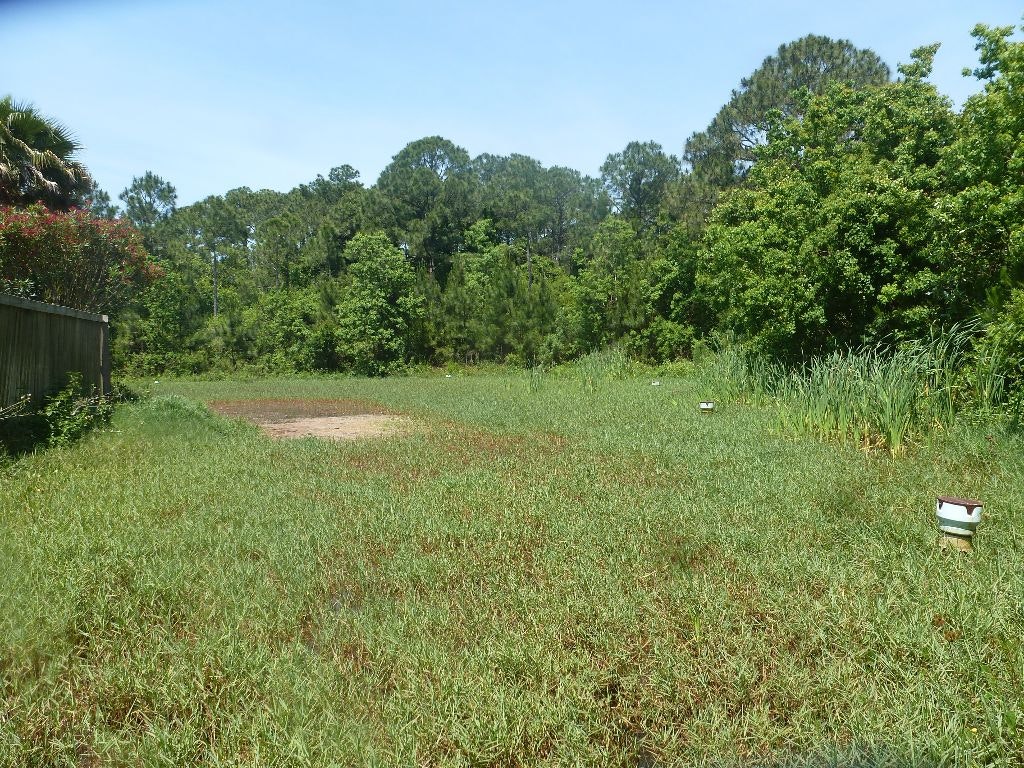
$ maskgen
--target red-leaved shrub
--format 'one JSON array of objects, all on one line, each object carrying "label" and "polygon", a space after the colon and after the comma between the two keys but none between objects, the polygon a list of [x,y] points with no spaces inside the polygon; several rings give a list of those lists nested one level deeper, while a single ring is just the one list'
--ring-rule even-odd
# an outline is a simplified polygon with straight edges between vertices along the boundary
[{"label": "red-leaved shrub", "polygon": [[45,302],[94,312],[114,314],[130,300],[132,296],[159,273],[159,267],[153,263],[142,245],[139,233],[127,222],[92,217],[87,211],[74,208],[66,212],[54,212],[39,203],[25,208],[0,206],[0,292],[15,293]]}]

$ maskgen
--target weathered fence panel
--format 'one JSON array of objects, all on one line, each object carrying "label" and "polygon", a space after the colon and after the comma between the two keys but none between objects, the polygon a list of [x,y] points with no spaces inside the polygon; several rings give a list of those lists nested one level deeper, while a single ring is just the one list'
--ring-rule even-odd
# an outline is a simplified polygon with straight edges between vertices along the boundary
[{"label": "weathered fence panel", "polygon": [[30,395],[32,404],[36,404],[65,385],[70,372],[80,372],[87,387],[92,386],[104,394],[110,394],[109,322],[106,316],[0,294],[0,408],[13,404],[26,395]]}]

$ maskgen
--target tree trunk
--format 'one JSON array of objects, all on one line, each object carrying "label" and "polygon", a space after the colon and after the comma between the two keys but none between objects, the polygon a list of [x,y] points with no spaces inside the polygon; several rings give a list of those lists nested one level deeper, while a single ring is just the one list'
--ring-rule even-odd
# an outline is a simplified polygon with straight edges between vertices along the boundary
[{"label": "tree trunk", "polygon": [[527,267],[528,269],[528,286],[532,288],[533,281],[532,258],[531,239],[529,235],[527,235],[526,242]]},{"label": "tree trunk", "polygon": [[213,251],[212,258],[212,273],[213,295],[213,316],[217,318],[218,312],[218,262],[217,253]]}]

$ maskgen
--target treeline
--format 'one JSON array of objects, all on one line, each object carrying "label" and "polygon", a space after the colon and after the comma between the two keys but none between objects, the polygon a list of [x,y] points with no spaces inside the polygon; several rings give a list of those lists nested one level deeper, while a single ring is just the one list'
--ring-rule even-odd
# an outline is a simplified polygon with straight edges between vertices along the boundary
[{"label": "treeline", "polygon": [[688,356],[695,341],[727,332],[751,352],[794,363],[853,345],[898,342],[973,319],[978,348],[999,349],[1008,383],[1020,382],[1024,357],[1024,198],[1021,191],[1024,145],[1024,44],[1012,39],[1014,28],[975,28],[982,90],[958,110],[927,80],[937,46],[919,48],[894,75],[876,54],[847,42],[812,35],[782,47],[741,83],[705,130],[689,138],[678,158],[653,142],[633,142],[607,158],[597,179],[521,155],[476,157],[442,137],[420,138],[399,151],[372,186],[363,185],[354,169],[343,165],[286,193],[240,188],[178,209],[173,185],[148,172],[120,195],[123,210],[93,187],[92,213],[132,221],[161,272],[116,318],[115,355],[120,367],[137,372],[234,370],[391,372],[409,363],[499,361],[528,365],[556,362],[614,344],[640,359],[659,361]]}]

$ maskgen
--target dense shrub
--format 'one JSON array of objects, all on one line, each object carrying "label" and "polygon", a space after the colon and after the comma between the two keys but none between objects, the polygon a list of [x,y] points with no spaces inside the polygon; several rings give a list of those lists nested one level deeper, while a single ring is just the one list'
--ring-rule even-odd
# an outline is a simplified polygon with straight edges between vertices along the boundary
[{"label": "dense shrub", "polygon": [[383,234],[358,234],[345,248],[345,257],[350,263],[341,301],[336,309],[338,352],[346,367],[359,374],[380,375],[393,372],[404,365],[410,345],[412,328],[423,313],[422,298],[415,293],[415,274],[399,249],[393,246]]},{"label": "dense shrub", "polygon": [[99,424],[108,421],[113,411],[113,407],[109,400],[96,392],[84,386],[81,374],[77,373],[70,374],[68,382],[59,392],[49,398],[42,412],[48,428],[48,442],[51,446],[67,444],[77,439],[90,429]]},{"label": "dense shrub", "polygon": [[113,314],[125,305],[137,291],[159,272],[143,247],[138,233],[128,222],[91,217],[85,210],[73,209],[67,212],[54,212],[39,204],[24,208],[0,206],[0,290],[51,303],[90,311]]},{"label": "dense shrub", "polygon": [[[250,362],[267,371],[284,372],[326,370],[332,353],[328,352],[325,361],[323,325],[329,324],[315,290],[304,289],[263,294],[256,303],[242,311],[239,333],[250,356]],[[334,343],[333,334],[327,334],[329,348]]]},{"label": "dense shrub", "polygon": [[980,357],[992,361],[994,368],[1004,377],[1011,409],[1018,421],[1024,421],[1024,289],[1015,289],[998,315],[987,327],[985,336],[980,345]]}]

